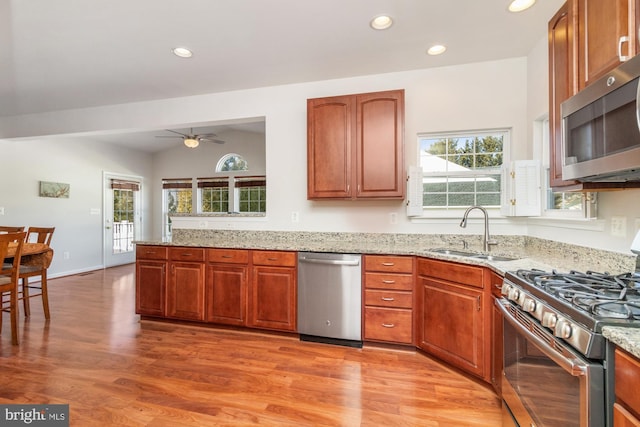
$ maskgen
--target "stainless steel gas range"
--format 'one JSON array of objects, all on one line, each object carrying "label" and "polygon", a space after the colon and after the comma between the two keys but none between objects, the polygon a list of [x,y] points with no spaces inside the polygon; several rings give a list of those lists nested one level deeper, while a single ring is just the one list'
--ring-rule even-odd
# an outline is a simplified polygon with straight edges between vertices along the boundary
[{"label": "stainless steel gas range", "polygon": [[502,377],[504,426],[513,425],[531,427],[555,426],[600,427],[613,425],[611,411],[613,403],[613,348],[602,335],[602,326],[609,325],[640,327],[640,277],[632,273],[617,275],[592,272],[575,272],[561,273],[536,270],[519,270],[506,273],[502,288],[503,298],[495,301],[504,317],[504,369]]}]

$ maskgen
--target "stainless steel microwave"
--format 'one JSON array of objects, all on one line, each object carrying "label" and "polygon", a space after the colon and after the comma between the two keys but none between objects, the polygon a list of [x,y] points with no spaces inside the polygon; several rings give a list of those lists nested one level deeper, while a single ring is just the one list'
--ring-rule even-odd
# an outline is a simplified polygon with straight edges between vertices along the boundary
[{"label": "stainless steel microwave", "polygon": [[561,104],[562,126],[562,169],[563,179],[590,182],[613,182],[640,181],[640,54],[613,70]]}]

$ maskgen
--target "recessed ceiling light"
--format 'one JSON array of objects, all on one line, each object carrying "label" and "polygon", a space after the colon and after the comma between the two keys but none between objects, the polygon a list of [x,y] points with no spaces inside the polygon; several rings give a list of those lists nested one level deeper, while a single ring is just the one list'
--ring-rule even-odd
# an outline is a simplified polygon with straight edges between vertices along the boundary
[{"label": "recessed ceiling light", "polygon": [[430,47],[427,52],[430,55],[439,55],[445,52],[446,51],[446,47],[443,45],[441,45],[437,44]]},{"label": "recessed ceiling light", "polygon": [[392,18],[390,16],[386,15],[381,15],[376,17],[370,22],[370,26],[374,29],[379,30],[383,30],[388,28],[392,26],[393,22]]},{"label": "recessed ceiling light", "polygon": [[183,47],[177,47],[172,50],[175,55],[182,58],[188,58],[192,57],[193,53],[188,49]]},{"label": "recessed ceiling light", "polygon": [[508,8],[509,11],[514,12],[518,12],[523,11],[529,8],[534,4],[536,0],[513,0],[510,4]]}]

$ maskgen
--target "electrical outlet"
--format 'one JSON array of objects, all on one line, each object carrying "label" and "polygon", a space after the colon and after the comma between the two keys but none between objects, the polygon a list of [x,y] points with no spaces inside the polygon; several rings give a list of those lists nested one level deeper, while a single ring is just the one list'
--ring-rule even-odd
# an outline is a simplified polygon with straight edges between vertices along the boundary
[{"label": "electrical outlet", "polygon": [[299,212],[297,211],[292,211],[291,214],[291,222],[294,223],[298,223],[299,221]]},{"label": "electrical outlet", "polygon": [[66,251],[64,252],[63,253],[63,259],[66,260],[70,259],[70,253]]},{"label": "electrical outlet", "polygon": [[393,212],[389,214],[389,218],[390,224],[397,224],[397,213]]},{"label": "electrical outlet", "polygon": [[635,220],[634,229],[634,234],[638,234],[636,233],[640,232],[640,218],[636,218]]},{"label": "electrical outlet", "polygon": [[5,209],[4,207],[0,207],[0,215],[5,215]]},{"label": "electrical outlet", "polygon": [[208,222],[206,221],[199,221],[199,228],[207,228],[208,224]]},{"label": "electrical outlet", "polygon": [[611,218],[611,235],[617,237],[626,237],[627,233],[626,229],[627,223],[626,225],[627,220],[626,217],[615,216]]}]

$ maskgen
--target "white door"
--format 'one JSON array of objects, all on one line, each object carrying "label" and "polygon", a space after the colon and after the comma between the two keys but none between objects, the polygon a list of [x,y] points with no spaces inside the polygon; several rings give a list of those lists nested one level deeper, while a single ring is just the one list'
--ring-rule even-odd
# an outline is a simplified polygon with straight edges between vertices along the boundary
[{"label": "white door", "polygon": [[103,208],[104,216],[104,266],[108,267],[135,262],[135,248],[132,241],[139,239],[140,231],[140,221],[141,177],[136,177],[104,173],[104,204]]}]

